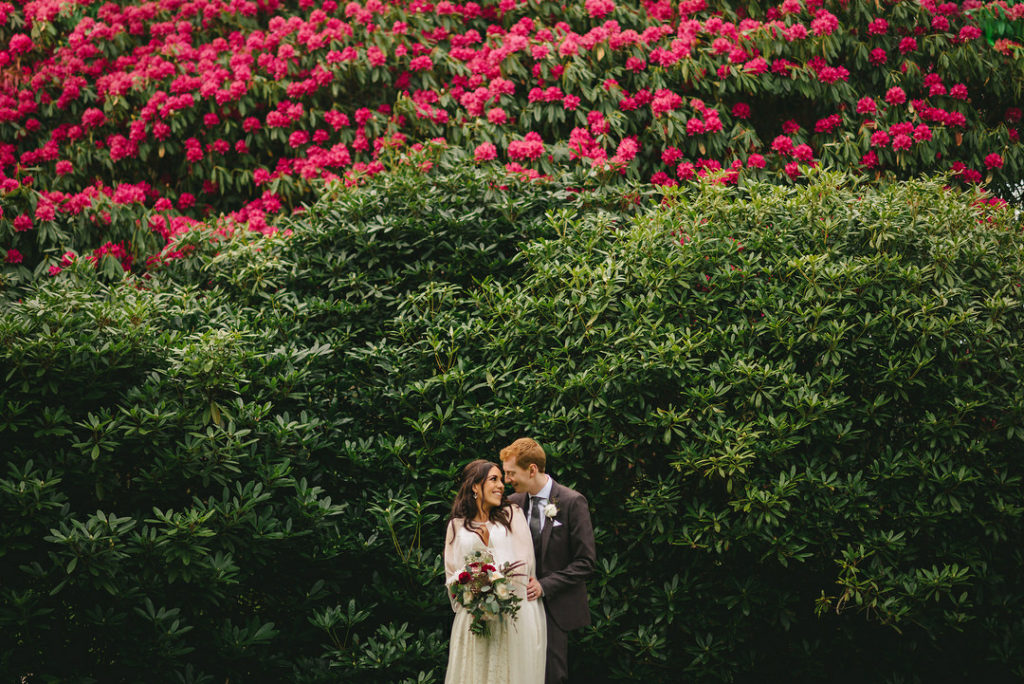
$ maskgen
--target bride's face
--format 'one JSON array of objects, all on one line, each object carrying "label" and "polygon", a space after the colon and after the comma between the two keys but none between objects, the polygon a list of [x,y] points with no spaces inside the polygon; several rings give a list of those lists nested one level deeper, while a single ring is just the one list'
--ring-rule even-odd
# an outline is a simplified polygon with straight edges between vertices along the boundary
[{"label": "bride's face", "polygon": [[486,512],[492,508],[500,505],[504,492],[504,486],[500,470],[497,466],[493,466],[489,472],[486,478],[479,486],[480,490],[478,494],[481,509]]}]

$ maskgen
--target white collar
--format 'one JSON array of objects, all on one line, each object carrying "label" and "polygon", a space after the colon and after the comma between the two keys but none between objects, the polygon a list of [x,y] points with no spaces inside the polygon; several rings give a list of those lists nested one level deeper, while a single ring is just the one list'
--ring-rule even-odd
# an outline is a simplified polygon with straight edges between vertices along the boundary
[{"label": "white collar", "polygon": [[536,494],[532,496],[539,498],[545,501],[549,501],[551,496],[551,492],[553,483],[553,478],[547,475],[547,481],[544,487]]}]

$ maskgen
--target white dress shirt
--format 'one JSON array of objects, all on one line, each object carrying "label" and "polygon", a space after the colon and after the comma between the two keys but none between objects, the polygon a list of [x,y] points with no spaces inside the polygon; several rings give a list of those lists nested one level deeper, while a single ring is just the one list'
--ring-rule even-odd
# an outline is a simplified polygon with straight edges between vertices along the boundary
[{"label": "white dress shirt", "polygon": [[543,514],[544,508],[549,502],[552,488],[553,481],[551,477],[547,475],[547,481],[544,487],[535,495],[531,495],[529,509],[527,513],[527,523],[531,522],[531,518],[533,509],[533,498],[538,498],[541,500],[540,507],[540,530],[543,530],[546,520]]}]

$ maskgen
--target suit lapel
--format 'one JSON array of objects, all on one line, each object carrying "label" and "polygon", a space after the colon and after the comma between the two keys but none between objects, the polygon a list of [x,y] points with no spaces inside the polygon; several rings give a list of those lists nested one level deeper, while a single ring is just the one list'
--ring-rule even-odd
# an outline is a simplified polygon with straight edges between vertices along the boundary
[{"label": "suit lapel", "polygon": [[[549,519],[545,519],[541,534],[539,554],[539,558],[544,557],[554,525],[555,517]],[[554,503],[559,499],[557,491],[560,486],[552,480],[552,486],[550,498],[548,500],[548,504]],[[543,515],[543,510],[540,514]]]}]

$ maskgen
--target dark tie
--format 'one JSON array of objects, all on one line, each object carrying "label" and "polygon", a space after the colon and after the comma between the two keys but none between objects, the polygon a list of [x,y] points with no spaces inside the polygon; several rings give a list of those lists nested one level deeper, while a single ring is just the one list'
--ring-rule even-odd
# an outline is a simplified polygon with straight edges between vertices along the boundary
[{"label": "dark tie", "polygon": [[529,524],[531,533],[535,546],[539,546],[541,530],[541,509],[540,511],[541,498],[537,496],[530,496],[531,511]]}]

